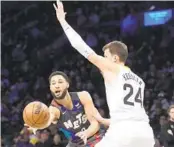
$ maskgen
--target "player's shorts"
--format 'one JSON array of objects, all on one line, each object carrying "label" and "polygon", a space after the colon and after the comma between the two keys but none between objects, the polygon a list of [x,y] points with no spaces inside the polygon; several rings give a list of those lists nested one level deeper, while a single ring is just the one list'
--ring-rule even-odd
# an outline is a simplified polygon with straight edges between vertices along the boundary
[{"label": "player's shorts", "polygon": [[154,147],[155,142],[154,137],[153,131],[149,124],[145,122],[141,122],[123,121],[125,122],[121,122],[114,124],[110,125],[109,129],[108,130],[103,138],[100,142],[95,145],[95,147]]},{"label": "player's shorts", "polygon": [[101,140],[103,137],[105,133],[105,130],[101,129],[100,130],[99,132],[98,132],[93,136],[89,138],[88,137],[87,144],[85,145],[77,143],[69,142],[67,146],[65,147],[94,147],[100,140],[101,142]]}]

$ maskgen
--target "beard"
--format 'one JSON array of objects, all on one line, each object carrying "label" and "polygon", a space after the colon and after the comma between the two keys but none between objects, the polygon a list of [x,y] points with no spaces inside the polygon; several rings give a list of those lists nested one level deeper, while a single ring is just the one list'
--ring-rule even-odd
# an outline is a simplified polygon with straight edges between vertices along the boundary
[{"label": "beard", "polygon": [[66,88],[62,93],[61,95],[57,96],[56,95],[56,94],[51,91],[51,93],[54,99],[60,100],[64,99],[68,91]]}]

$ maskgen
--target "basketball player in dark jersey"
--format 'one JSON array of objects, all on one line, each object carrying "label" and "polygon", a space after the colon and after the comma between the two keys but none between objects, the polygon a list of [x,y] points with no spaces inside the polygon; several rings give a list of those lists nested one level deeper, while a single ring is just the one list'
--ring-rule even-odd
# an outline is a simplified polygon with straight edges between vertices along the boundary
[{"label": "basketball player in dark jersey", "polygon": [[97,120],[92,116],[94,112],[98,113],[95,107],[94,106],[92,99],[89,93],[85,91],[79,92],[68,92],[69,85],[69,81],[68,77],[65,73],[58,71],[56,71],[51,74],[49,78],[50,88],[53,98],[53,99],[49,108],[51,116],[50,121],[49,121],[47,126],[43,127],[45,128],[48,127],[51,123],[56,124],[58,125],[58,129],[63,132],[65,136],[69,141],[67,147],[94,147],[95,144],[101,140],[103,135],[104,135],[105,131],[101,129],[99,124]]}]

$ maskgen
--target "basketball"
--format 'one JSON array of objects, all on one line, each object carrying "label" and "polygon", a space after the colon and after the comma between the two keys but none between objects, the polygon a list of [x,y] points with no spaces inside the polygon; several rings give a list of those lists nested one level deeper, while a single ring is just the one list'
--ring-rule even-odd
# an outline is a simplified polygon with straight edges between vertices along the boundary
[{"label": "basketball", "polygon": [[44,103],[37,101],[35,101],[30,103],[24,108],[23,113],[23,119],[25,123],[25,124],[29,125],[29,126],[34,128],[43,129],[47,123],[49,119],[50,115],[49,113],[49,109]]}]

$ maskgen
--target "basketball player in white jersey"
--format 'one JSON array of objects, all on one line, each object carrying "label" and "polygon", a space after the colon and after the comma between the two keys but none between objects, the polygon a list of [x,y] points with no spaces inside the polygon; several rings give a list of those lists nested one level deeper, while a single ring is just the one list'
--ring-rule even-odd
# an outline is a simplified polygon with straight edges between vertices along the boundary
[{"label": "basketball player in white jersey", "polygon": [[99,68],[104,78],[107,100],[110,113],[110,119],[103,119],[101,122],[110,126],[105,136],[95,147],[153,147],[155,143],[152,129],[149,124],[149,120],[147,116],[143,107],[144,91],[145,85],[144,81],[130,70],[125,64],[128,54],[127,46],[123,42],[117,41],[111,42],[103,47],[104,57],[96,54],[82,39],[65,20],[65,14],[62,2],[57,1],[57,7],[54,3],[54,7],[56,11],[57,18],[61,25],[63,29],[73,48],[74,48],[87,59],[92,63]]}]

